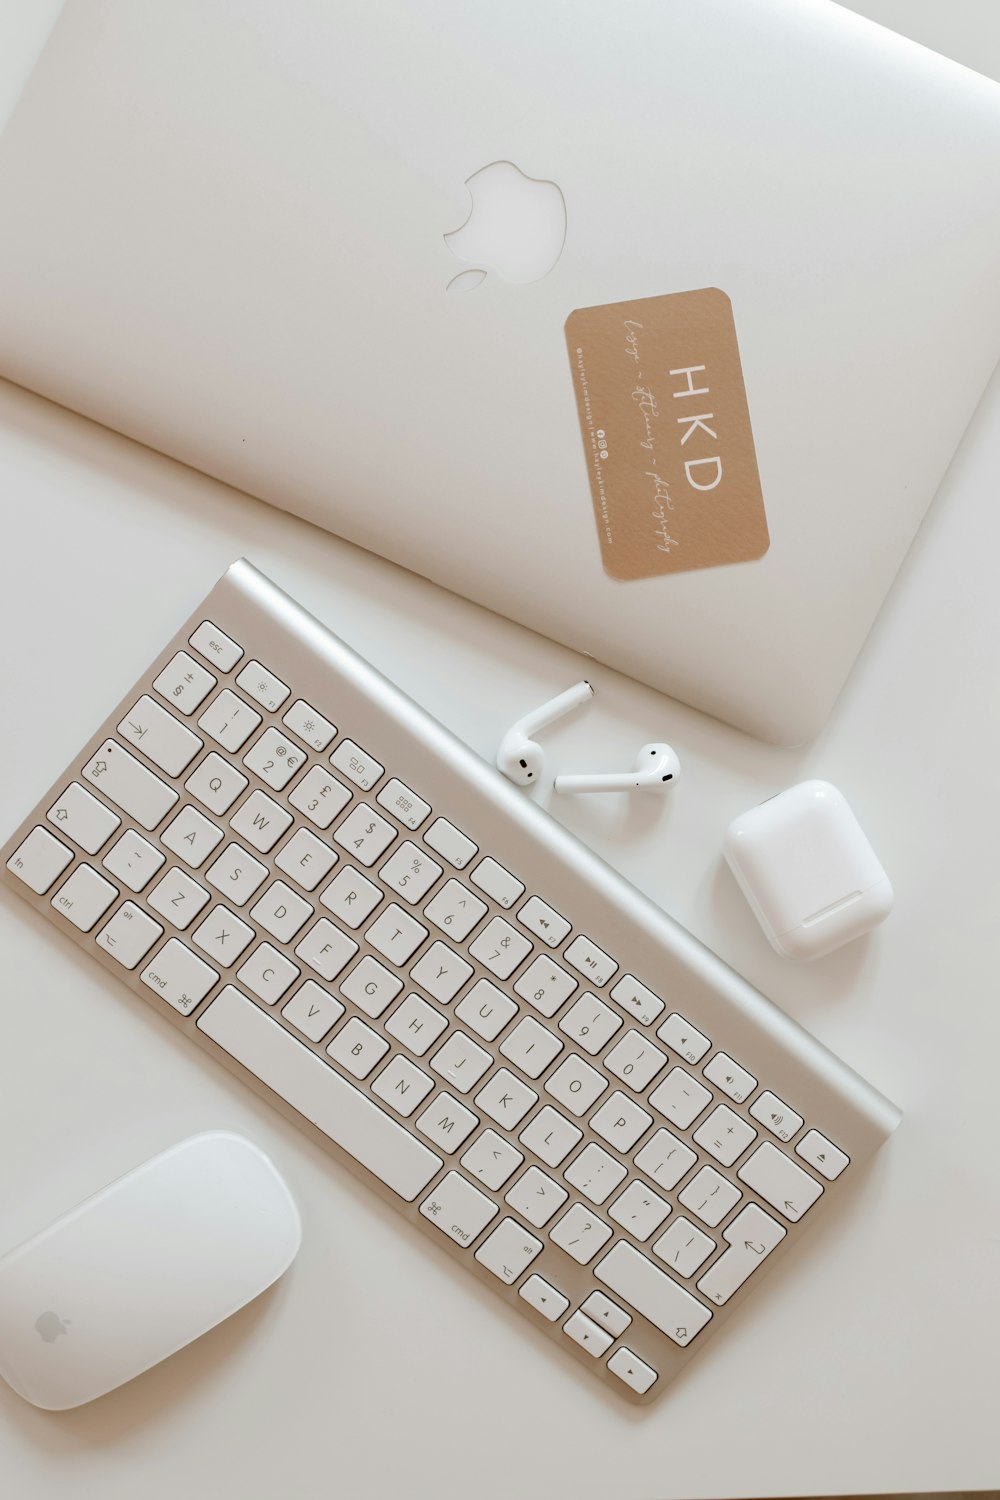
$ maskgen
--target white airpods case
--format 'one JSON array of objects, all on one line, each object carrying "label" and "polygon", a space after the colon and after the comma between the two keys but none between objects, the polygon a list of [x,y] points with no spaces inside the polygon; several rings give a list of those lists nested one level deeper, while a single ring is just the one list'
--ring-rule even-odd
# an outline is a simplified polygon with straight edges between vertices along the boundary
[{"label": "white airpods case", "polygon": [[737,817],[728,827],[724,845],[725,858],[772,946],[784,957],[813,960],[867,932],[886,918],[894,901],[891,883],[843,794],[829,782],[810,779],[791,788]]}]

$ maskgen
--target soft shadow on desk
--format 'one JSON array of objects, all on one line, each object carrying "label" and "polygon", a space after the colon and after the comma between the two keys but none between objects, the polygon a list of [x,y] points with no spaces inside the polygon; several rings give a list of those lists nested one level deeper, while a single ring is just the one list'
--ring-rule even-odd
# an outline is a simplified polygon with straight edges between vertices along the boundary
[{"label": "soft shadow on desk", "polygon": [[281,1281],[206,1334],[140,1376],[95,1401],[67,1411],[47,1411],[30,1405],[0,1380],[0,1448],[4,1428],[14,1425],[39,1447],[68,1456],[81,1449],[100,1449],[172,1413],[179,1403],[190,1404],[200,1399],[200,1389],[242,1356],[252,1352],[253,1338],[263,1320],[277,1312],[275,1303],[281,1294]]}]

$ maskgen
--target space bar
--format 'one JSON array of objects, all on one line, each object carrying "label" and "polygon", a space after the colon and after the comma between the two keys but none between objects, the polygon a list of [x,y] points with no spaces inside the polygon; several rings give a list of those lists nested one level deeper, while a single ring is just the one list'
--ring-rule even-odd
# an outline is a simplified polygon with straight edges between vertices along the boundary
[{"label": "space bar", "polygon": [[443,1161],[232,986],[226,987],[196,1022],[200,1030],[406,1201],[412,1201],[443,1165]]}]

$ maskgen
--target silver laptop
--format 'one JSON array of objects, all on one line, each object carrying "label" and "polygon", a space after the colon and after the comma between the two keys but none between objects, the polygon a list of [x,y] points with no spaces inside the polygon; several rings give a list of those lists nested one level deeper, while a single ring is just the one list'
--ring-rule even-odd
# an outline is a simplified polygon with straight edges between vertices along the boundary
[{"label": "silver laptop", "polygon": [[784,743],[811,737],[828,714],[994,365],[1000,344],[1000,89],[978,76],[822,0],[605,0],[338,4],[317,0],[70,0],[0,146],[0,373],[751,732]]}]

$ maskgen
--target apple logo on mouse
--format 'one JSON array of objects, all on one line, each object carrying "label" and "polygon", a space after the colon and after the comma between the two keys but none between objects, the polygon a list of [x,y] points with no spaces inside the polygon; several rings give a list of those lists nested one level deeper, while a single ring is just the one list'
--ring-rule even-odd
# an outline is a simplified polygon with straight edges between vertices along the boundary
[{"label": "apple logo on mouse", "polygon": [[459,273],[448,284],[448,291],[466,291],[480,284],[491,269],[503,280],[516,285],[538,281],[552,270],[561,255],[566,236],[567,216],[564,197],[556,182],[529,177],[510,161],[496,161],[478,170],[466,180],[472,207],[463,225],[443,237],[454,256],[474,268]]},{"label": "apple logo on mouse", "polygon": [[35,1329],[46,1343],[53,1343],[61,1335],[67,1333],[71,1319],[62,1319],[54,1310],[46,1310],[41,1313],[35,1322]]}]

